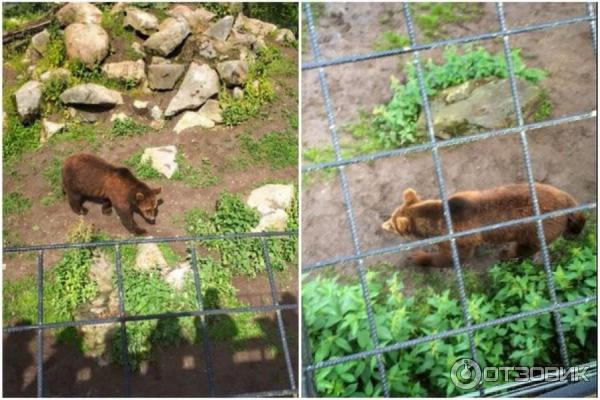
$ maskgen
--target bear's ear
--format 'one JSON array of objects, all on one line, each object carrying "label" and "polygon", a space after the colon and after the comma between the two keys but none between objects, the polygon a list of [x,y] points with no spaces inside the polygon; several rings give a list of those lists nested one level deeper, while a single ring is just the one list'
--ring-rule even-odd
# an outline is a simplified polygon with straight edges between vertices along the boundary
[{"label": "bear's ear", "polygon": [[152,192],[156,195],[160,194],[162,190],[162,187],[159,187],[155,189],[152,189]]},{"label": "bear's ear", "polygon": [[139,192],[137,193],[136,194],[136,200],[139,202],[144,200],[144,196],[143,193]]},{"label": "bear's ear", "polygon": [[404,204],[406,205],[410,205],[419,202],[420,200],[417,195],[415,190],[411,188],[408,189],[407,189],[403,192],[403,196]]}]

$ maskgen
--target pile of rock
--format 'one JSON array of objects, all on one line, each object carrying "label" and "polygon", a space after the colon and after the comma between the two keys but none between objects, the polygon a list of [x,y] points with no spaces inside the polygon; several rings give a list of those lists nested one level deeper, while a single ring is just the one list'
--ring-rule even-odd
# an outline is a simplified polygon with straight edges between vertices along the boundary
[{"label": "pile of rock", "polygon": [[[190,5],[177,5],[168,10],[168,17],[161,22],[154,14],[125,3],[115,3],[110,12],[115,18],[122,14],[124,26],[135,31],[139,40],[144,41],[130,44],[144,59],[104,62],[110,53],[111,43],[110,34],[101,26],[102,12],[95,5],[88,3],[68,3],[55,14],[61,28],[68,60],[79,60],[89,67],[101,66],[101,70],[108,78],[140,85],[148,95],[154,92],[176,91],[164,110],[157,104],[146,102],[145,106],[134,107],[138,115],[158,122],[155,127],[162,126],[163,117],[170,118],[183,114],[174,129],[178,133],[194,126],[209,129],[222,122],[221,109],[216,98],[220,90],[230,90],[238,97],[242,97],[249,70],[258,50],[263,47],[268,37],[278,42],[294,41],[294,34],[286,29],[278,29],[276,25],[246,17],[241,13],[217,19],[215,14],[203,8]],[[104,111],[124,104],[123,95],[117,91],[93,83],[83,83],[67,89],[60,96],[61,101],[77,111],[99,108]],[[54,77],[69,78],[69,70],[58,68],[36,76],[33,68],[33,79],[17,90],[14,97],[20,117],[25,124],[31,122],[40,116],[42,97],[42,83]],[[36,54],[38,59],[46,53],[50,39],[49,31],[45,30],[33,36],[28,53]],[[47,140],[51,134],[46,134],[43,140]]]}]

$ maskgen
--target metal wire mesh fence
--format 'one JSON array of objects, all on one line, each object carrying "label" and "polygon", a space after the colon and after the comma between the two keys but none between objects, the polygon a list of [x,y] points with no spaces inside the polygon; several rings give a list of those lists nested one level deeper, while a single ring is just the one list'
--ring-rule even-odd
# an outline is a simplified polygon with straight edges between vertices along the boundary
[{"label": "metal wire mesh fence", "polygon": [[[3,327],[4,333],[37,331],[37,366],[37,397],[44,397],[44,351],[43,334],[44,330],[91,325],[98,325],[120,323],[121,350],[123,363],[123,394],[127,397],[131,396],[130,378],[131,372],[127,341],[127,322],[157,320],[185,317],[199,317],[199,326],[202,338],[202,346],[210,398],[220,395],[215,379],[213,359],[211,355],[207,322],[205,318],[209,316],[245,313],[255,313],[276,312],[278,331],[286,367],[289,388],[261,392],[236,394],[241,397],[263,397],[296,396],[298,392],[282,315],[282,311],[299,309],[297,304],[280,304],[278,293],[266,239],[292,237],[298,235],[295,231],[279,232],[218,234],[209,235],[100,241],[89,243],[66,243],[42,245],[8,247],[3,249],[3,253],[37,253],[37,324]],[[102,248],[111,247],[115,249],[115,266],[118,297],[119,315],[115,317],[48,323],[44,323],[43,295],[44,267],[44,252],[49,250]],[[127,315],[124,291],[124,280],[121,262],[121,246],[149,243],[170,243],[181,242],[187,243],[193,275],[197,309],[184,311],[141,315]],[[198,241],[218,240],[259,240],[268,278],[272,301],[271,305],[210,309],[205,307],[195,245]]]},{"label": "metal wire mesh fence", "polygon": [[[354,254],[320,261],[302,266],[303,273],[351,261],[356,263],[356,269],[366,308],[370,335],[373,345],[372,349],[313,363],[311,356],[310,346],[304,322],[302,324],[303,348],[303,369],[302,386],[303,394],[312,397],[316,395],[314,377],[315,370],[366,358],[375,357],[383,394],[389,398],[390,390],[382,355],[389,352],[411,347],[419,344],[462,334],[467,334],[471,359],[478,360],[473,332],[489,327],[549,313],[553,316],[562,366],[571,367],[561,320],[560,310],[589,302],[596,302],[596,296],[583,297],[572,301],[560,303],[557,298],[550,258],[542,224],[544,220],[576,212],[595,209],[596,203],[588,203],[552,212],[541,212],[534,184],[534,178],[527,135],[527,131],[596,118],[596,109],[537,123],[525,124],[523,116],[509,40],[511,36],[582,23],[590,23],[593,53],[597,55],[596,18],[593,3],[585,3],[585,14],[579,17],[557,20],[516,28],[507,28],[503,3],[495,3],[499,30],[492,32],[423,44],[417,44],[413,19],[409,5],[403,2],[403,15],[407,28],[410,45],[407,47],[328,59],[322,57],[310,3],[304,3],[303,8],[312,60],[302,65],[302,71],[317,69],[320,88],[335,157],[335,161],[303,165],[302,171],[307,172],[335,168],[340,182],[344,208],[353,246]],[[333,66],[392,56],[412,53],[412,62],[415,69],[427,134],[428,142],[408,147],[356,156],[344,159],[342,155],[325,68]],[[380,346],[367,283],[364,262],[365,258],[436,244],[449,240],[453,265],[464,322],[464,327],[383,346]],[[349,191],[345,166],[423,151],[431,151],[436,180],[443,209],[443,216],[447,229],[446,235],[380,248],[364,250],[360,246],[354,212]],[[453,45],[488,40],[501,37],[517,124],[510,128],[486,132],[440,141],[436,139],[420,56],[421,51]],[[461,237],[527,223],[535,223],[537,236],[540,247],[551,305],[476,324],[472,323],[466,295],[462,268],[457,249],[456,240]],[[532,216],[458,232],[454,231],[449,207],[445,181],[439,153],[440,148],[518,133],[532,206]],[[478,395],[491,395],[494,390],[479,388]]]}]

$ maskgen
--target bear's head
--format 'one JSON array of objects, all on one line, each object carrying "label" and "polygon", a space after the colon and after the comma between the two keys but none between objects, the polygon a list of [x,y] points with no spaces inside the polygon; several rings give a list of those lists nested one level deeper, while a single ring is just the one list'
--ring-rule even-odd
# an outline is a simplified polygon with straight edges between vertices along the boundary
[{"label": "bear's head", "polygon": [[161,193],[162,188],[160,187],[154,189],[150,189],[146,191],[138,191],[135,196],[136,204],[141,214],[148,223],[153,224],[155,223],[158,212],[158,206],[163,202],[156,197]]},{"label": "bear's head", "polygon": [[412,234],[414,230],[414,222],[409,211],[410,207],[420,202],[415,190],[408,188],[403,193],[403,204],[394,211],[389,219],[382,224],[382,228],[387,231],[399,234],[403,236]]}]

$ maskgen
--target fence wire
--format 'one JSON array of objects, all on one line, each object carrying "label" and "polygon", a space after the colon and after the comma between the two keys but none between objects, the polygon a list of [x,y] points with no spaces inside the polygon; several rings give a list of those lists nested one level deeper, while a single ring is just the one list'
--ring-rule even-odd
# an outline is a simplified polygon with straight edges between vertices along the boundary
[{"label": "fence wire", "polygon": [[[596,209],[596,203],[588,203],[547,213],[541,213],[536,191],[527,136],[528,131],[595,118],[596,109],[537,123],[525,124],[520,105],[510,47],[509,37],[536,31],[546,30],[579,23],[589,23],[593,52],[597,54],[596,18],[593,3],[589,1],[585,6],[585,15],[509,29],[506,25],[503,3],[495,3],[499,30],[492,32],[423,44],[417,44],[413,20],[408,3],[403,3],[403,14],[407,28],[410,46],[396,49],[324,59],[320,52],[318,36],[314,23],[310,3],[304,3],[303,8],[313,60],[302,65],[302,71],[317,69],[335,160],[303,166],[302,172],[316,171],[328,168],[336,168],[340,183],[345,211],[354,251],[352,255],[338,257],[302,266],[303,273],[348,262],[356,262],[359,281],[366,307],[373,349],[314,363],[311,356],[310,341],[302,320],[303,352],[303,395],[310,397],[316,396],[314,377],[315,370],[376,356],[378,372],[384,396],[390,397],[389,386],[382,354],[453,336],[467,334],[472,360],[478,359],[473,337],[474,332],[489,327],[547,313],[552,314],[563,367],[570,367],[570,363],[559,310],[598,300],[594,296],[586,297],[563,303],[558,302],[547,244],[545,240],[542,222],[546,219],[581,211]],[[363,61],[412,53],[429,142],[404,148],[377,152],[346,159],[342,158],[325,68],[337,65]],[[365,277],[364,258],[399,252],[449,240],[461,307],[465,323],[464,327],[383,346],[379,345],[370,298]],[[431,151],[438,188],[443,207],[443,214],[448,234],[387,247],[371,249],[364,251],[360,248],[345,169],[346,165],[361,163],[422,151]],[[512,98],[518,124],[514,127],[440,141],[436,138],[419,55],[421,51],[448,46],[501,38],[506,62]],[[542,256],[551,305],[472,325],[464,284],[462,268],[456,245],[456,238],[526,223],[535,223]],[[454,233],[442,167],[438,152],[439,148],[513,134],[519,135],[525,170],[532,206],[532,216],[507,221]],[[487,394],[482,386],[478,393],[481,397]]]},{"label": "fence wire", "polygon": [[[279,304],[276,284],[272,268],[266,239],[278,237],[295,237],[298,233],[294,231],[277,232],[216,234],[197,236],[187,236],[160,238],[138,238],[118,241],[113,240],[85,243],[61,243],[27,246],[16,246],[3,248],[3,253],[26,253],[37,252],[37,324],[10,326],[2,328],[4,333],[26,332],[35,330],[37,334],[36,367],[37,381],[37,397],[44,397],[43,330],[91,325],[120,323],[121,349],[123,360],[123,397],[131,397],[130,377],[131,373],[127,342],[127,322],[166,319],[184,317],[198,317],[202,336],[202,347],[210,397],[219,396],[215,382],[213,360],[211,353],[206,318],[208,316],[244,313],[255,313],[276,312],[277,324],[284,356],[289,383],[289,387],[285,389],[239,394],[235,397],[290,397],[298,395],[288,342],[281,312],[287,310],[298,310],[298,304]],[[119,311],[118,317],[46,323],[43,318],[43,283],[44,251],[49,250],[94,248],[111,247],[115,249],[115,265]],[[121,246],[151,243],[170,243],[181,242],[187,243],[193,275],[198,309],[194,310],[156,314],[130,315],[126,313],[121,256]],[[200,276],[195,247],[195,243],[214,239],[229,240],[235,239],[260,240],[263,260],[265,264],[272,298],[272,305],[241,307],[218,309],[205,309]]]}]

